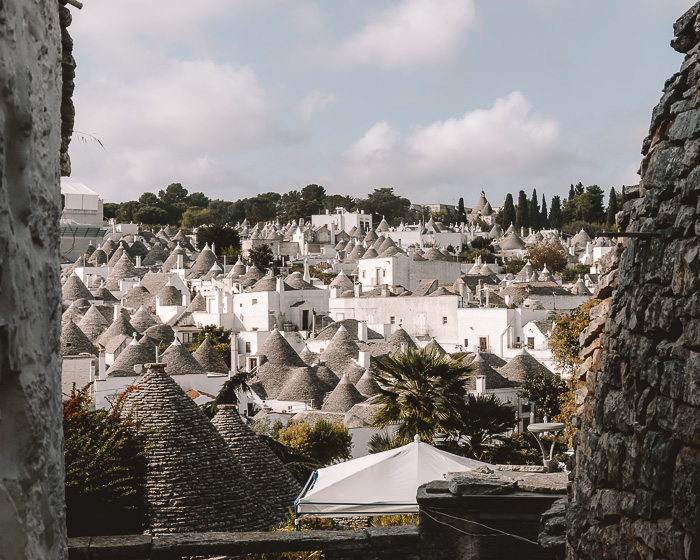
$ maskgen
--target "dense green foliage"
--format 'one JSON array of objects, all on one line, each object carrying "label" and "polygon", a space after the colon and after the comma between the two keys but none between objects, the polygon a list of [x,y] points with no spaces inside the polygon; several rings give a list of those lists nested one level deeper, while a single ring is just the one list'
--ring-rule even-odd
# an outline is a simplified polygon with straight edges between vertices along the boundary
[{"label": "dense green foliage", "polygon": [[564,395],[567,391],[567,387],[566,383],[559,375],[547,373],[542,369],[535,373],[527,375],[519,392],[519,396],[535,403],[536,408],[542,416],[546,416],[550,421],[561,413],[561,402]]},{"label": "dense green foliage", "polygon": [[134,419],[123,410],[125,392],[113,405],[111,411],[91,409],[90,391],[91,383],[79,390],[74,387],[64,404],[63,416],[65,470],[65,492],[68,536],[130,534],[142,532],[146,513],[145,485],[147,468],[146,443],[143,433],[139,434]]}]

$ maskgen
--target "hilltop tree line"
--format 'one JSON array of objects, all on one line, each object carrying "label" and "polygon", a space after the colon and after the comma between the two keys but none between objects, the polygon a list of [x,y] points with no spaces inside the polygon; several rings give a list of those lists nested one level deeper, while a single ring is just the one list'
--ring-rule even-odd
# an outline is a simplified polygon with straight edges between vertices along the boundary
[{"label": "hilltop tree line", "polygon": [[[373,215],[374,224],[383,218],[394,227],[402,221],[409,223],[432,217],[445,222],[466,223],[468,219],[463,198],[459,198],[457,209],[430,214],[415,210],[408,199],[395,194],[393,188],[378,188],[364,198],[355,198],[347,195],[327,194],[323,186],[311,183],[300,190],[292,190],[283,194],[269,192],[233,201],[211,199],[201,192],[189,192],[181,183],[173,183],[157,193],[145,192],[139,199],[120,203],[105,203],[104,218],[113,218],[122,224],[131,222],[163,226],[168,225],[190,229],[205,225],[220,227],[247,219],[250,224],[278,220],[283,223],[303,219],[342,207],[349,211],[362,211]],[[618,193],[613,186],[610,190],[606,206],[604,190],[597,185],[584,186],[580,182],[571,185],[567,197],[553,196],[548,205],[544,194],[540,197],[534,188],[530,197],[521,189],[516,199],[509,193],[495,219],[504,229],[513,224],[518,230],[522,227],[537,229],[556,228],[573,235],[583,228],[590,233],[614,227],[614,217],[624,200],[624,188]],[[489,226],[484,222],[477,222],[484,228]]]}]

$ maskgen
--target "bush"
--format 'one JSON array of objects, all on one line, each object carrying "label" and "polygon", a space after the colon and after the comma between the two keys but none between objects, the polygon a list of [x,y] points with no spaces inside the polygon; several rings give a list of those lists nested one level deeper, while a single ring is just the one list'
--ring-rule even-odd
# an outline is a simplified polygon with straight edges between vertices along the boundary
[{"label": "bush", "polygon": [[317,461],[322,467],[351,458],[352,438],[347,429],[339,422],[330,423],[325,420],[320,419],[311,427],[305,422],[291,422],[279,431],[278,441],[293,451]]},{"label": "bush", "polygon": [[145,522],[146,508],[145,489],[147,465],[145,435],[137,433],[137,425],[131,417],[123,413],[124,396],[134,388],[127,389],[116,401],[109,412],[104,410],[90,410],[89,384],[78,391],[73,387],[68,400],[64,401],[63,419],[65,468],[65,490],[68,536],[132,534],[142,532]]}]

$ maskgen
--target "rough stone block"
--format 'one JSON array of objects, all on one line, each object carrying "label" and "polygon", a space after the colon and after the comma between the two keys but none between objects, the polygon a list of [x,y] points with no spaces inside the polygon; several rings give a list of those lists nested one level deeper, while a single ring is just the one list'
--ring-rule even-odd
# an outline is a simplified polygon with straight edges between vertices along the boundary
[{"label": "rough stone block", "polygon": [[462,476],[458,476],[449,481],[449,489],[452,494],[459,495],[481,495],[508,494],[514,492],[517,488],[517,481],[509,478],[497,475],[482,475],[478,476],[474,475],[466,475]]},{"label": "rough stone block", "polygon": [[674,518],[678,520],[686,530],[696,535],[700,534],[700,450],[686,446],[681,449],[676,458],[673,474],[672,492],[673,512]]}]

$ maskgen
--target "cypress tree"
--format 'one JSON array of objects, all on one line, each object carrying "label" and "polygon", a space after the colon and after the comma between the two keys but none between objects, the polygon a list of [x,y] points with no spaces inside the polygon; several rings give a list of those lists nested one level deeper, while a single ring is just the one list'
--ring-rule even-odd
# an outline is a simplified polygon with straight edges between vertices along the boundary
[{"label": "cypress tree", "polygon": [[516,213],[515,224],[516,228],[526,228],[530,226],[529,214],[528,201],[526,195],[523,190],[520,190],[518,198],[518,204],[516,209]]},{"label": "cypress tree", "polygon": [[543,229],[549,228],[549,221],[547,209],[547,205],[546,200],[544,194],[542,196],[542,200],[540,220],[540,228]]},{"label": "cypress tree", "polygon": [[532,196],[530,200],[529,215],[529,225],[532,227],[533,231],[539,230],[541,228],[540,219],[540,210],[538,198],[537,193],[535,188],[533,190]]},{"label": "cypress tree", "polygon": [[464,203],[464,201],[462,197],[460,197],[458,203],[458,209],[457,222],[460,223],[466,223],[467,221]]},{"label": "cypress tree", "polygon": [[574,185],[572,184],[571,183],[568,196],[568,200],[570,201],[574,198],[576,194],[574,189]]},{"label": "cypress tree", "polygon": [[511,224],[515,224],[516,216],[516,211],[514,205],[512,194],[508,193],[506,197],[501,211],[502,217],[502,221],[501,225],[504,230],[508,228]]},{"label": "cypress tree", "polygon": [[549,216],[549,223],[552,228],[560,229],[563,224],[563,220],[561,204],[561,197],[557,195],[552,197],[551,204],[551,208]]},{"label": "cypress tree", "polygon": [[617,195],[615,191],[614,187],[611,187],[607,212],[607,224],[610,229],[615,223],[615,216],[618,211],[617,200]]}]

